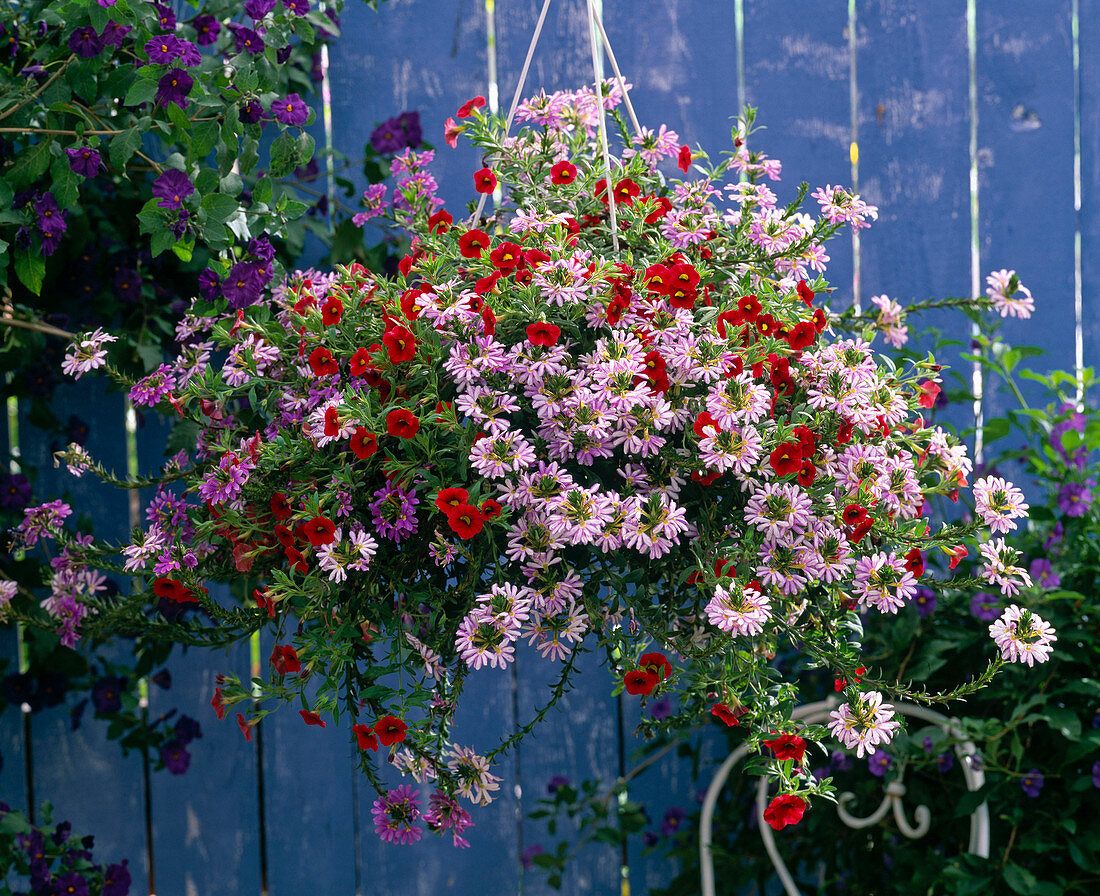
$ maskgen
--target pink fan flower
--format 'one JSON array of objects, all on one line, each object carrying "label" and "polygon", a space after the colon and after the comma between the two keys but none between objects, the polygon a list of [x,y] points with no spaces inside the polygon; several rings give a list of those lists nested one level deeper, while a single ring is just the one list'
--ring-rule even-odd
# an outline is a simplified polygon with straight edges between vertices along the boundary
[{"label": "pink fan flower", "polygon": [[1047,661],[1052,653],[1051,643],[1057,639],[1052,626],[1030,611],[1011,604],[996,621],[989,626],[989,632],[1000,650],[1002,658],[1009,662],[1018,662],[1025,663],[1029,666]]},{"label": "pink fan flower", "polygon": [[852,704],[844,703],[830,714],[829,730],[847,749],[855,749],[858,757],[874,754],[879,746],[888,743],[901,725],[894,718],[894,706],[883,703],[881,693],[872,691],[864,694]]}]

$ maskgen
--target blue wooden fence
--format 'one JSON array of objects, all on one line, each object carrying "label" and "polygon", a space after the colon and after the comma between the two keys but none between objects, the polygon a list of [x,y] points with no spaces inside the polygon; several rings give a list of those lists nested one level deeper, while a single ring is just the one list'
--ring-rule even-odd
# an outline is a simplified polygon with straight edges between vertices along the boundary
[{"label": "blue wooden fence", "polygon": [[[602,0],[604,20],[643,124],[664,123],[714,154],[728,148],[731,119],[746,102],[760,109],[756,146],[785,163],[780,199],[790,199],[799,181],[853,185],[882,212],[877,224],[857,241],[845,234],[830,245],[834,305],[885,293],[902,301],[980,291],[990,269],[1016,268],[1041,310],[1032,321],[1008,323],[1008,341],[1042,344],[1050,353],[1032,366],[1051,369],[1100,362],[1100,0]],[[36,713],[26,726],[10,711],[0,718],[0,800],[26,809],[28,783],[80,832],[94,832],[101,858],[130,857],[137,892],[176,896],[273,893],[546,893],[543,878],[521,871],[520,854],[547,836],[524,818],[553,775],[610,777],[632,768],[634,709],[607,696],[609,682],[594,660],[554,721],[497,770],[505,779],[498,799],[479,815],[466,852],[432,841],[413,847],[386,847],[373,834],[370,791],[355,776],[344,732],[302,726],[293,712],[264,721],[261,742],[246,743],[230,720],[218,724],[208,706],[216,672],[250,673],[248,649],[227,655],[185,651],[172,661],[173,689],[150,693],[151,714],[173,706],[202,720],[204,734],[186,776],[153,775],[147,786],[140,758],[123,758],[94,721],[72,733],[65,707]],[[329,69],[335,146],[353,155],[379,121],[405,110],[419,109],[429,139],[439,147],[436,169],[448,207],[458,211],[472,196],[470,175],[480,164],[471,148],[447,149],[441,123],[475,94],[498,95],[506,108],[541,4],[535,0],[389,0],[377,13],[350,0]],[[488,749],[508,725],[528,717],[546,687],[545,670],[520,656],[513,670],[478,672],[479,695],[456,720],[456,740]],[[584,0],[555,0],[529,79],[529,90],[575,87],[591,80]],[[126,466],[122,399],[71,389],[63,400],[95,413],[90,451],[119,468]],[[657,826],[667,807],[691,805],[700,785],[672,759],[664,759],[634,789]],[[619,893],[624,870],[609,849],[588,847],[566,876],[563,893]],[[630,889],[637,894],[667,880],[672,868],[632,852],[627,858]],[[62,485],[42,445],[23,444],[23,455],[43,471],[42,494]],[[152,421],[136,433],[143,467],[155,465],[160,434]],[[0,631],[1,655],[15,657],[14,635]],[[113,507],[120,535],[128,526],[130,507]],[[993,392],[984,399],[990,413],[1004,406],[1005,398]],[[942,316],[933,322],[952,325],[966,343],[960,320]]]}]

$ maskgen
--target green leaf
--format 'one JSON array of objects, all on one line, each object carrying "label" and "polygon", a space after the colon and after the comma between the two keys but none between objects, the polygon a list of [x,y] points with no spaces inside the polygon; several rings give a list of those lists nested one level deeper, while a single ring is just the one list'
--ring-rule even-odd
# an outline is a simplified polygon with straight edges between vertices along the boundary
[{"label": "green leaf", "polygon": [[140,78],[133,85],[127,93],[123,103],[126,106],[136,106],[151,101],[155,96],[157,92],[157,82],[151,79],[145,78]]},{"label": "green leaf", "polygon": [[1080,719],[1072,709],[1065,707],[1050,706],[1043,711],[1042,716],[1050,722],[1051,726],[1060,732],[1062,736],[1074,742],[1080,738],[1082,728]]},{"label": "green leaf", "polygon": [[220,131],[217,122],[212,121],[195,124],[192,130],[191,141],[192,152],[197,156],[206,156],[211,152],[217,143]]},{"label": "green leaf", "polygon": [[985,443],[989,443],[1008,435],[1011,428],[1009,423],[1006,419],[998,417],[991,420],[983,426],[983,439]]},{"label": "green leaf", "polygon": [[298,164],[304,166],[312,159],[315,149],[315,142],[313,136],[303,131],[298,137]]},{"label": "green leaf", "polygon": [[294,220],[298,218],[307,211],[309,206],[307,204],[297,200],[288,199],[282,205],[282,212],[288,220]]},{"label": "green leaf", "polygon": [[298,154],[297,140],[288,133],[284,132],[273,142],[270,151],[269,176],[276,178],[286,176],[296,167]]},{"label": "green leaf", "polygon": [[220,178],[219,187],[220,191],[237,198],[243,190],[243,182],[239,175],[231,171],[227,176]]},{"label": "green leaf", "polygon": [[168,249],[172,247],[176,239],[170,230],[160,230],[153,234],[151,242],[151,252],[154,257],[158,256]]},{"label": "green leaf", "polygon": [[50,148],[52,141],[46,140],[23,149],[15,158],[15,162],[7,172],[7,177],[13,187],[21,187],[40,177],[48,169],[50,162]]},{"label": "green leaf", "polygon": [[241,150],[238,158],[239,170],[240,174],[245,175],[249,174],[258,162],[259,158],[259,143],[253,136],[246,136],[241,142]]},{"label": "green leaf", "polygon": [[[253,191],[253,200],[254,204],[270,204],[272,199],[273,185],[271,178],[267,177],[261,177],[257,182]],[[0,205],[4,205],[1,201]]]},{"label": "green leaf", "polygon": [[50,172],[53,182],[51,189],[61,209],[73,208],[77,203],[79,198],[79,183],[84,179],[72,169],[67,156],[63,155],[55,158],[52,163]]},{"label": "green leaf", "polygon": [[45,259],[37,252],[30,253],[21,249],[15,251],[14,264],[16,273],[21,282],[35,295],[40,295],[46,268]]},{"label": "green leaf", "polygon": [[1037,881],[1036,877],[1030,872],[1015,864],[1009,863],[1004,870],[1004,878],[1009,887],[1015,892],[1026,896],[1035,892]]},{"label": "green leaf", "polygon": [[203,197],[201,207],[206,213],[209,219],[219,223],[223,223],[236,213],[239,208],[239,203],[237,199],[223,193],[216,193]]},{"label": "green leaf", "polygon": [[120,169],[124,167],[141,144],[142,137],[139,129],[135,127],[126,130],[112,138],[109,145],[109,157],[113,166]]},{"label": "green leaf", "polygon": [[189,236],[184,240],[178,242],[171,247],[174,254],[183,261],[187,262],[191,261],[195,244],[193,236]]},{"label": "green leaf", "polygon": [[10,208],[14,195],[14,190],[6,180],[0,179],[0,209],[6,209]]}]

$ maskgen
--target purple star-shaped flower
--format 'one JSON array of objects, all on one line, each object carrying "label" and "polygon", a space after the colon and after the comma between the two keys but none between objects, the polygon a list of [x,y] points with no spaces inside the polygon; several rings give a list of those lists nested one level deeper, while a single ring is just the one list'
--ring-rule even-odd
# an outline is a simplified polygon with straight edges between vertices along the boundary
[{"label": "purple star-shaped flower", "polygon": [[267,47],[259,34],[253,30],[240,25],[230,24],[229,27],[234,37],[236,53],[247,52],[254,55],[262,54]]},{"label": "purple star-shaped flower", "polygon": [[217,39],[221,26],[219,22],[214,16],[207,14],[201,14],[194,19],[191,24],[195,29],[197,33],[196,41],[201,46],[208,46],[214,43]]},{"label": "purple star-shaped flower", "polygon": [[272,103],[271,111],[275,119],[284,124],[295,126],[301,126],[305,124],[309,115],[309,108],[297,93],[292,93],[286,97]]},{"label": "purple star-shaped flower", "polygon": [[222,294],[228,301],[230,308],[238,310],[248,307],[258,301],[267,282],[262,269],[260,265],[249,262],[241,262],[234,265],[221,285]]},{"label": "purple star-shaped flower", "polygon": [[177,209],[182,208],[183,200],[195,192],[194,186],[185,173],[173,168],[166,168],[155,182],[152,191],[153,196],[160,199],[158,206],[167,209]]},{"label": "purple star-shaped flower", "polygon": [[77,147],[64,150],[69,157],[71,170],[84,177],[93,177],[106,168],[98,151],[90,147]]},{"label": "purple star-shaped flower", "polygon": [[193,78],[185,70],[176,68],[168,71],[158,82],[158,89],[155,100],[158,105],[165,106],[173,103],[182,108],[186,108],[189,102],[187,97],[194,83]]}]

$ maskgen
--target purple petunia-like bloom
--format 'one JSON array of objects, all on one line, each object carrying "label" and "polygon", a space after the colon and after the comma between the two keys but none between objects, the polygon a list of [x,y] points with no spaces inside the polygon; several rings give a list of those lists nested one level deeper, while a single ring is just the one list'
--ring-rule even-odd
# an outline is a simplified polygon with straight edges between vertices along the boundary
[{"label": "purple petunia-like bloom", "polygon": [[208,46],[216,42],[221,26],[219,22],[214,16],[207,14],[201,14],[194,19],[191,24],[195,29],[197,33],[196,42],[201,46]]},{"label": "purple petunia-like bloom", "polygon": [[177,18],[171,6],[159,3],[154,3],[153,6],[157,13],[159,26],[162,30],[169,31],[174,31],[177,24]]},{"label": "purple petunia-like bloom", "polygon": [[200,274],[198,278],[199,292],[202,297],[208,299],[212,299],[219,294],[221,282],[216,273],[211,268],[206,268]]},{"label": "purple petunia-like bloom", "polygon": [[104,46],[116,46],[121,47],[126,36],[133,30],[131,26],[122,25],[112,20],[107,23],[101,36]]},{"label": "purple petunia-like bloom", "polygon": [[276,120],[286,125],[300,126],[305,124],[309,116],[309,108],[298,93],[291,93],[286,97],[272,103],[271,112]]},{"label": "purple petunia-like bloom", "polygon": [[89,896],[89,888],[87,879],[80,874],[74,871],[70,871],[60,875],[53,882],[54,892],[67,894],[67,896]]},{"label": "purple petunia-like bloom", "polygon": [[182,208],[183,200],[195,192],[195,187],[186,174],[178,169],[166,168],[153,184],[152,195],[161,200],[158,204],[159,207],[167,209],[177,209]]},{"label": "purple petunia-like bloom", "polygon": [[191,755],[177,738],[162,744],[160,751],[160,756],[170,774],[179,775],[184,774],[190,765]]},{"label": "purple petunia-like bloom", "polygon": [[1053,569],[1050,560],[1043,558],[1037,558],[1030,563],[1029,572],[1036,584],[1043,588],[1053,589],[1061,586],[1061,579]]},{"label": "purple petunia-like bloom", "polygon": [[263,18],[275,7],[276,0],[247,0],[244,4],[244,9],[247,15],[255,20],[259,20]]},{"label": "purple petunia-like bloom", "polygon": [[282,4],[287,11],[300,17],[305,16],[309,13],[309,0],[282,0]]},{"label": "purple petunia-like bloom", "polygon": [[68,43],[69,48],[79,59],[90,59],[95,57],[104,50],[104,43],[102,37],[91,25],[77,28],[70,37]]},{"label": "purple petunia-like bloom", "polygon": [[1097,760],[1092,767],[1092,783],[1095,788],[1100,788],[1100,760]]},{"label": "purple petunia-like bloom", "polygon": [[48,192],[34,202],[34,210],[36,214],[36,225],[42,234],[55,237],[59,237],[67,231],[67,225],[63,213],[59,207],[52,193]]},{"label": "purple petunia-like bloom", "polygon": [[108,866],[104,874],[102,896],[126,896],[129,892],[132,881],[127,865],[128,860],[123,860],[122,864],[112,864]]},{"label": "purple petunia-like bloom", "polygon": [[1057,499],[1058,508],[1065,515],[1071,517],[1080,517],[1086,515],[1094,497],[1088,485],[1093,484],[1090,479],[1089,484],[1073,482],[1066,483],[1059,492]]},{"label": "purple petunia-like bloom", "polygon": [[265,42],[256,31],[240,25],[230,24],[229,26],[234,38],[236,53],[247,52],[254,55],[262,54],[266,48]]},{"label": "purple petunia-like bloom", "polygon": [[891,755],[883,751],[879,751],[868,758],[868,764],[871,774],[877,777],[884,777],[887,771],[889,771],[893,764],[893,759]]},{"label": "purple petunia-like bloom", "polygon": [[369,140],[373,149],[381,155],[396,153],[406,146],[404,131],[396,118],[390,118],[379,125],[371,134]]},{"label": "purple petunia-like bloom", "polygon": [[181,108],[187,108],[189,101],[187,97],[194,83],[193,77],[184,70],[176,68],[169,71],[158,80],[158,89],[155,100],[158,105],[165,106],[173,103]]},{"label": "purple petunia-like bloom", "polygon": [[31,500],[33,493],[31,485],[26,476],[20,473],[11,474],[5,473],[0,476],[0,507],[15,511],[22,510]]},{"label": "purple petunia-like bloom", "polygon": [[372,515],[372,522],[380,535],[399,543],[407,536],[416,532],[418,527],[416,511],[419,501],[414,489],[403,490],[391,480],[375,493],[377,500],[368,505]]},{"label": "purple petunia-like bloom", "polygon": [[162,35],[147,42],[144,48],[150,62],[156,64],[171,64],[182,55],[182,46],[185,42],[172,35]]},{"label": "purple petunia-like bloom", "polygon": [[934,612],[937,603],[935,593],[930,589],[924,586],[918,586],[915,594],[912,599],[912,603],[917,607],[918,615],[924,618],[928,617]]},{"label": "purple petunia-like bloom", "polygon": [[1020,782],[1022,791],[1030,798],[1037,798],[1039,795],[1044,785],[1044,778],[1037,768],[1033,768],[1030,772],[1023,777]]},{"label": "purple petunia-like bloom", "polygon": [[402,845],[417,842],[423,834],[418,822],[421,815],[419,804],[419,794],[411,785],[400,785],[374,801],[372,810],[376,833],[383,841]]},{"label": "purple petunia-like bloom", "polygon": [[996,596],[985,592],[978,592],[972,598],[970,604],[970,612],[977,620],[990,622],[998,618],[1001,613],[1000,599]]},{"label": "purple petunia-like bloom", "polygon": [[674,835],[679,831],[683,824],[686,814],[682,808],[673,806],[669,808],[666,812],[662,820],[660,827],[661,834],[666,837],[670,837]]},{"label": "purple petunia-like bloom", "polygon": [[90,147],[78,147],[76,148],[67,148],[65,151],[70,161],[70,167],[76,173],[84,177],[93,177],[106,168],[98,151]]},{"label": "purple petunia-like bloom", "polygon": [[250,306],[259,300],[270,276],[265,277],[264,270],[261,265],[251,262],[239,262],[233,266],[221,285],[221,293],[227,300],[231,309],[240,310]]}]

